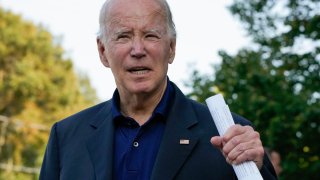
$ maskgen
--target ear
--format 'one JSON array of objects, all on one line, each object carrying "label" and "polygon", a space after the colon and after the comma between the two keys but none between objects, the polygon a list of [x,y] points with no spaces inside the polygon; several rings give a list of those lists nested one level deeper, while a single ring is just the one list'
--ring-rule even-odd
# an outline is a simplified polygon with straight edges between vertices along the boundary
[{"label": "ear", "polygon": [[110,67],[108,60],[106,56],[105,51],[106,51],[104,43],[103,43],[99,37],[97,37],[97,46],[99,54],[100,60],[105,67]]},{"label": "ear", "polygon": [[176,45],[176,39],[174,38],[172,38],[170,43],[169,56],[169,64],[172,64],[175,57]]}]

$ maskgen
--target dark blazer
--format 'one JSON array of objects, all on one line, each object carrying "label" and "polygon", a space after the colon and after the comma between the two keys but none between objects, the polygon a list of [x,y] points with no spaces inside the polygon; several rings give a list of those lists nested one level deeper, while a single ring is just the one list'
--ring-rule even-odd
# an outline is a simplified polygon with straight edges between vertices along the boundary
[{"label": "dark blazer", "polygon": [[[178,180],[225,180],[237,179],[231,166],[226,161],[221,152],[210,144],[210,138],[218,133],[208,109],[205,105],[196,102],[185,97],[181,91],[172,83],[175,93],[172,107],[170,110],[162,140],[153,170],[151,180],[169,180],[173,179]],[[111,101],[109,100],[73,115],[55,124],[52,128],[41,170],[40,176],[40,180],[112,180],[113,154],[113,139],[114,127],[111,112]],[[270,162],[265,155],[264,165],[260,171],[265,180],[276,179],[276,175]],[[233,114],[234,121],[245,126],[251,123],[238,115]],[[180,139],[189,139],[189,144],[182,145],[179,143]]]}]

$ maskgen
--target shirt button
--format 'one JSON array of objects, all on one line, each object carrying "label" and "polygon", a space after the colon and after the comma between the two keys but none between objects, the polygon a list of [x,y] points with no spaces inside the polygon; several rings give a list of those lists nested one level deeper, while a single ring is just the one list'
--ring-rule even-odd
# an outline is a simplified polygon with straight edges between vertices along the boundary
[{"label": "shirt button", "polygon": [[136,141],[134,141],[133,144],[134,147],[138,147],[139,145],[140,144]]}]

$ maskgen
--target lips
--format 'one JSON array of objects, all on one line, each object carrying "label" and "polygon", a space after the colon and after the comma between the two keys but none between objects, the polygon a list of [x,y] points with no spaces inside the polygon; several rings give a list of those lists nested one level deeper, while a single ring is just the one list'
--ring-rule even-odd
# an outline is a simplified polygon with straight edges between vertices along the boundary
[{"label": "lips", "polygon": [[148,73],[151,69],[147,67],[131,67],[133,68],[130,68],[127,70],[131,73],[138,75],[140,75]]}]

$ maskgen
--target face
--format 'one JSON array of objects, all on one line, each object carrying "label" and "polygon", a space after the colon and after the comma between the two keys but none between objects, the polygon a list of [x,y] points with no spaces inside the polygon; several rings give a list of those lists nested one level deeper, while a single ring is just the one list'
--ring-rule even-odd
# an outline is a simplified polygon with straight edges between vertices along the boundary
[{"label": "face", "polygon": [[108,12],[105,34],[106,38],[105,42],[99,39],[97,41],[101,62],[107,67],[111,68],[118,89],[120,93],[134,94],[145,93],[152,93],[158,89],[166,86],[166,77],[168,65],[173,62],[175,51],[175,39],[171,38],[166,19],[165,14],[160,5],[156,1],[148,0],[114,0],[110,6]]},{"label": "face", "polygon": [[273,151],[270,156],[271,156],[271,161],[273,165],[277,175],[279,175],[282,171],[281,162],[281,158],[279,153]]}]

